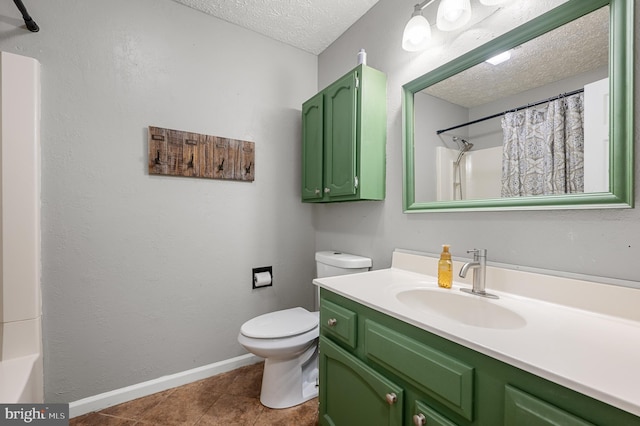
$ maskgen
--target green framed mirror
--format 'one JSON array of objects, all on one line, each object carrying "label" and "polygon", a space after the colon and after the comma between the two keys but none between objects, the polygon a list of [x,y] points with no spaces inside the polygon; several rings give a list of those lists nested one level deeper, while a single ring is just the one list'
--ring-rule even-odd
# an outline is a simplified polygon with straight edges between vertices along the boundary
[{"label": "green framed mirror", "polygon": [[[571,0],[403,86],[403,208],[405,212],[611,208],[631,208],[634,204],[633,66],[634,14],[633,0]],[[512,52],[512,61],[494,67],[485,61],[503,52]],[[552,151],[551,159],[533,156],[540,151]],[[534,128],[510,127],[512,123],[533,123]],[[575,152],[572,156],[558,157],[560,151]],[[533,145],[528,138],[532,133],[538,139]],[[561,121],[565,130],[558,130]],[[580,122],[571,121],[578,115]],[[580,105],[576,111],[571,105]]]}]

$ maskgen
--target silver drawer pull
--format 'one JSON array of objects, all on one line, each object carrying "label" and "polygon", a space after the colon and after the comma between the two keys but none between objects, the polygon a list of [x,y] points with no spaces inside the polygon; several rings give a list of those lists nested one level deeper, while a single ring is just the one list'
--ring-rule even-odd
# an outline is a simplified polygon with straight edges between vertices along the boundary
[{"label": "silver drawer pull", "polygon": [[420,413],[413,416],[413,422],[415,426],[423,426],[427,424],[426,419],[426,417],[421,413]]},{"label": "silver drawer pull", "polygon": [[389,393],[387,394],[386,395],[386,400],[390,406],[397,402],[397,395],[394,393]]},{"label": "silver drawer pull", "polygon": [[334,327],[337,323],[337,319],[333,318],[330,318],[327,322],[328,326],[330,327]]}]

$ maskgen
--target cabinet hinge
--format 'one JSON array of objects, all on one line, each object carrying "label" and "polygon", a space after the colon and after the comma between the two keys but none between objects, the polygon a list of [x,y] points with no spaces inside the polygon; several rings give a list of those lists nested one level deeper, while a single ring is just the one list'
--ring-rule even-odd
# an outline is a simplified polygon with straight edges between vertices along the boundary
[{"label": "cabinet hinge", "polygon": [[355,176],[354,179],[354,188],[357,189],[359,185],[359,181],[357,176]]},{"label": "cabinet hinge", "polygon": [[355,77],[355,87],[356,89],[359,88],[359,78],[357,74]]}]

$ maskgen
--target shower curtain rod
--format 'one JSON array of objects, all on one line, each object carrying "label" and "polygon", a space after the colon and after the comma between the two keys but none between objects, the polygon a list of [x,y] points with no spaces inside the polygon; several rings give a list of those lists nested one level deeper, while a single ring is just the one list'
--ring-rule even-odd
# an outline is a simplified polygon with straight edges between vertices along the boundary
[{"label": "shower curtain rod", "polygon": [[29,31],[34,32],[38,32],[39,28],[35,21],[32,19],[22,1],[23,0],[14,0],[15,4],[21,13],[26,26]]},{"label": "shower curtain rod", "polygon": [[436,134],[439,135],[445,132],[467,126],[491,119],[499,117],[504,115],[510,112],[513,112],[539,105],[564,97],[567,97],[584,91],[584,89],[580,89],[568,92],[543,100],[533,103],[525,105],[515,108],[499,113],[488,116],[466,123],[458,125],[445,129],[436,131]]}]

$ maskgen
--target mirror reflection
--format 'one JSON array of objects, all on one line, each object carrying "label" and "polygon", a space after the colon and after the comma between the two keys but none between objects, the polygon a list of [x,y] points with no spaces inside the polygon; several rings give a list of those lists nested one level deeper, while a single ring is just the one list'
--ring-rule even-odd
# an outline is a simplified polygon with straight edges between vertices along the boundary
[{"label": "mirror reflection", "polygon": [[609,6],[600,9],[503,53],[502,61],[484,62],[426,88],[414,95],[415,201],[420,202],[466,200],[602,192],[609,192],[609,75]]}]

